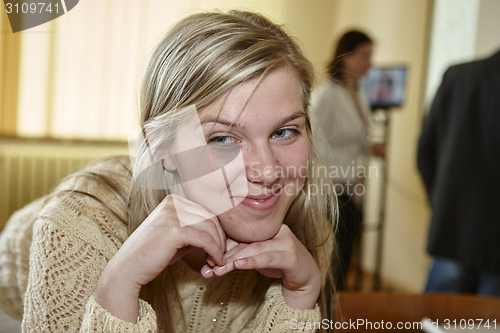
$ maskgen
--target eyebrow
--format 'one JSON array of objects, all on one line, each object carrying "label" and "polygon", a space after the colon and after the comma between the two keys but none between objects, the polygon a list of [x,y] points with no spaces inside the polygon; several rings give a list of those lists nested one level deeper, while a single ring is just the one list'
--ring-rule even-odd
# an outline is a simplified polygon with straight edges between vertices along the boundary
[{"label": "eyebrow", "polygon": [[[215,123],[225,125],[229,127],[233,126],[237,128],[244,128],[246,127],[236,122],[232,122],[224,119],[222,119],[219,117],[207,117],[201,121],[201,125],[203,125],[209,123]],[[289,122],[301,117],[305,117],[307,113],[301,110],[279,121],[276,127],[279,127]]]},{"label": "eyebrow", "polygon": [[279,122],[277,127],[279,127],[285,124],[298,118],[304,117],[305,119],[307,113],[302,110],[293,114],[286,118],[285,118]]},{"label": "eyebrow", "polygon": [[215,123],[225,125],[229,127],[232,126],[239,128],[243,128],[245,127],[237,123],[222,119],[219,117],[213,117],[211,116],[201,120],[201,125],[203,125],[209,123]]}]

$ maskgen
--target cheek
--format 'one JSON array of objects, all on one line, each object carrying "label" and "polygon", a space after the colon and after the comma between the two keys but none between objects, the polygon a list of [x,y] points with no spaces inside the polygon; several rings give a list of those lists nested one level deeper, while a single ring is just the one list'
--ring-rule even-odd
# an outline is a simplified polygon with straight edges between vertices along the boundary
[{"label": "cheek", "polygon": [[299,180],[298,184],[302,185],[304,183],[307,176],[307,171],[310,151],[309,150],[309,140],[305,140],[299,143],[294,147],[283,161],[282,165],[284,169],[288,171],[287,174],[288,178],[293,179]]},{"label": "cheek", "polygon": [[351,71],[353,67],[353,58],[348,56],[344,56],[344,58],[342,60],[343,69],[347,71]]}]

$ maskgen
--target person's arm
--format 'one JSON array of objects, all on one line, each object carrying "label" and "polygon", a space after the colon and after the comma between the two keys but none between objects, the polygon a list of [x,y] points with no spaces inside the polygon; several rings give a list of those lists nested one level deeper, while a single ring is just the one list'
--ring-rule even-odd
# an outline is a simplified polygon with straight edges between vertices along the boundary
[{"label": "person's arm", "polygon": [[363,154],[366,156],[372,156],[380,158],[385,158],[386,152],[386,146],[384,128],[383,123],[383,119],[380,118],[382,115],[373,112],[368,99],[366,95],[363,90],[359,90],[358,94],[358,99],[362,112],[366,119],[368,124],[368,131],[365,140],[363,150]]},{"label": "person's arm", "polygon": [[294,322],[309,322],[320,321],[320,312],[317,302],[322,285],[322,278],[320,270],[312,256],[292,232],[287,225],[283,225],[276,236],[269,240],[252,243],[240,243],[225,253],[226,265],[222,267],[213,267],[214,274],[220,276],[228,273],[235,269],[244,270],[250,270],[254,269],[265,276],[273,278],[281,278],[282,283],[277,283],[271,286],[267,292],[266,299],[251,326],[254,331],[277,332],[289,332],[297,328],[297,332],[311,332],[315,330],[301,329],[299,325],[295,327]]},{"label": "person's arm", "polygon": [[300,310],[292,308],[288,306],[283,296],[282,287],[281,283],[273,283],[267,291],[265,301],[260,308],[257,315],[243,332],[247,333],[254,332],[286,333],[291,332],[316,332],[317,323],[321,322],[321,313],[318,305],[316,304],[313,309]]},{"label": "person's arm", "polygon": [[0,235],[0,308],[8,315],[17,320],[21,321],[23,316],[23,300],[28,281],[29,269],[29,254],[32,238],[32,229],[37,216],[43,205],[45,198],[42,197],[27,205],[17,211],[10,217]]},{"label": "person's arm", "polygon": [[138,311],[139,315],[136,319],[136,323],[127,322],[115,317],[106,310],[99,304],[95,301],[95,296],[92,296],[87,303],[85,312],[80,330],[80,333],[107,332],[114,332],[119,333],[123,332],[152,333],[158,331],[156,315],[150,304],[143,300],[139,300],[138,307]]},{"label": "person's arm", "polygon": [[[116,328],[127,327],[128,324],[112,316],[101,308],[93,299],[93,295],[102,270],[106,266],[107,259],[88,243],[66,232],[63,227],[54,222],[45,220],[40,220],[35,223],[31,251],[29,282],[25,297],[25,306],[22,326],[24,332],[94,332],[97,327],[107,327],[107,330],[96,330],[100,332],[122,332]],[[156,326],[154,311],[150,308],[143,311],[143,317],[138,326],[155,330]],[[82,326],[84,314],[87,322]],[[136,332],[144,332],[138,328]]]},{"label": "person's arm", "polygon": [[206,253],[219,265],[223,265],[224,260],[222,249],[225,249],[225,234],[216,217],[194,202],[177,195],[168,195],[127,239],[107,265],[103,272],[98,284],[96,294],[96,302],[114,316],[130,323],[135,323],[140,314],[139,301],[139,292],[142,286],[147,284],[155,278],[169,265],[173,264],[189,253],[197,249],[201,249]]},{"label": "person's arm", "polygon": [[[91,215],[77,209],[77,202],[68,198],[54,202],[38,219],[33,228],[33,239],[30,251],[30,265],[28,286],[25,295],[25,303],[22,327],[24,332],[123,332],[124,326],[131,332],[156,331],[156,321],[153,309],[142,304],[142,311],[137,325],[124,322],[114,317],[95,303],[93,296],[100,276],[109,259],[121,244],[120,240],[121,232],[109,233],[113,214],[106,215],[105,210],[100,209],[102,219],[109,221],[108,225],[100,224],[98,220],[92,219]],[[102,231],[108,230],[108,238]]]}]

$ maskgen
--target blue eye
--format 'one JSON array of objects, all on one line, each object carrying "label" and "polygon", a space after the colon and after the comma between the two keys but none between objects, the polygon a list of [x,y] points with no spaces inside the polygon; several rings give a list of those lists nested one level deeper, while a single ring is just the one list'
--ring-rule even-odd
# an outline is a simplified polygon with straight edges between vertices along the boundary
[{"label": "blue eye", "polygon": [[288,139],[292,139],[301,133],[296,129],[292,128],[283,128],[278,130],[273,134],[273,138],[288,140]]}]

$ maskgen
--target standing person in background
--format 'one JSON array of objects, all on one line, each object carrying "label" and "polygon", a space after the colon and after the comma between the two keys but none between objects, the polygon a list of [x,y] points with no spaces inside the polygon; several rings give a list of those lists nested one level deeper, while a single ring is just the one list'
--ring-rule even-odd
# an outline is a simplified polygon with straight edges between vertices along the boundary
[{"label": "standing person in background", "polygon": [[426,292],[458,292],[500,296],[500,248],[497,243],[500,232],[498,196],[500,185],[500,96],[500,51],[486,59],[453,66],[446,71],[427,118],[424,124],[418,147],[418,166],[429,197],[432,214],[427,250],[434,258],[426,288]]},{"label": "standing person in background", "polygon": [[[359,80],[369,71],[373,45],[372,39],[364,33],[359,31],[348,31],[339,40],[334,49],[333,56],[327,67],[328,79],[323,82],[313,93],[311,105],[311,113],[321,157],[330,170],[338,170],[333,177],[339,199],[339,218],[337,232],[337,238],[339,249],[339,264],[335,272],[335,286],[338,291],[344,289],[344,279],[349,267],[353,246],[358,240],[361,233],[362,223],[362,211],[361,196],[364,192],[363,186],[356,186],[363,181],[358,176],[358,161],[361,155],[367,151],[367,139],[370,109],[366,96],[359,88]],[[383,145],[378,144],[370,147],[373,154],[380,157],[384,157],[385,149]]]}]

